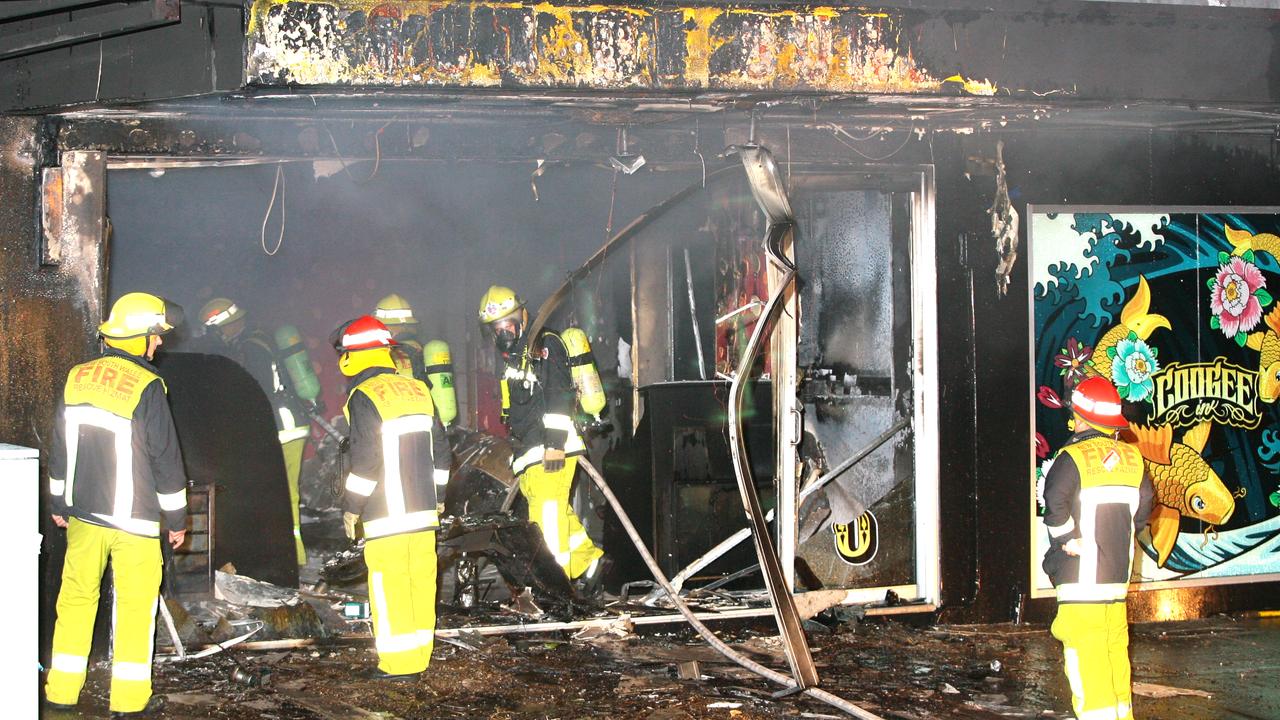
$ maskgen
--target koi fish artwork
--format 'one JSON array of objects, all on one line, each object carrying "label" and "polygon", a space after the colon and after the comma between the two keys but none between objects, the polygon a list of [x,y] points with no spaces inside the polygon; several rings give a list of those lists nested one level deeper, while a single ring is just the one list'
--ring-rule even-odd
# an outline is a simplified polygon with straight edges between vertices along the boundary
[{"label": "koi fish artwork", "polygon": [[1155,330],[1160,328],[1171,329],[1171,325],[1168,319],[1162,315],[1150,313],[1152,294],[1145,276],[1139,276],[1139,284],[1132,298],[1126,303],[1121,311],[1121,322],[1106,331],[1095,345],[1090,361],[1085,370],[1086,374],[1098,375],[1108,379],[1112,379],[1112,367],[1114,352],[1108,352],[1133,333],[1139,339],[1146,341]]},{"label": "koi fish artwork", "polygon": [[1173,442],[1173,428],[1169,425],[1153,427],[1135,424],[1131,426],[1155,489],[1155,504],[1149,519],[1152,547],[1157,552],[1157,565],[1163,567],[1177,540],[1181,518],[1190,517],[1213,527],[1226,523],[1234,512],[1235,500],[1215,471],[1201,456],[1213,425],[1209,421],[1192,426],[1183,436],[1181,442]]}]

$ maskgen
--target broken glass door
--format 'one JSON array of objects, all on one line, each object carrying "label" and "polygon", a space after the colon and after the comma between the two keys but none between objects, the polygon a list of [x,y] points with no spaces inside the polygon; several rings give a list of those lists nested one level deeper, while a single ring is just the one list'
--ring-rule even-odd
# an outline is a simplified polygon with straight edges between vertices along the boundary
[{"label": "broken glass door", "polygon": [[[778,430],[779,506],[795,524],[779,528],[780,550],[796,591],[845,591],[842,603],[929,602],[937,596],[936,463],[932,414],[922,401],[936,396],[922,387],[932,383],[933,363],[924,361],[932,350],[933,286],[930,216],[926,197],[928,174],[814,174],[794,177],[791,195],[796,217],[793,251],[801,280],[773,347],[779,380],[775,419]],[[791,468],[796,474],[790,481],[780,476]],[[794,397],[786,396],[786,387],[797,388]]]}]

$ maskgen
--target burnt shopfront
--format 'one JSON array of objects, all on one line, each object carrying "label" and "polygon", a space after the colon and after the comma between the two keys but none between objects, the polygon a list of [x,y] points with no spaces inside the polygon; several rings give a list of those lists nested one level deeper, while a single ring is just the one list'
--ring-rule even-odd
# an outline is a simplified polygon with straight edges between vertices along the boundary
[{"label": "burnt shopfront", "polygon": [[[1233,505],[1220,522],[1180,511],[1171,548],[1149,540],[1131,605],[1143,619],[1178,619],[1267,606],[1279,566],[1264,559],[1277,534],[1276,408],[1262,378],[1272,299],[1264,282],[1280,271],[1266,238],[1277,236],[1275,18],[1260,11],[1091,3],[985,9],[730,6],[295,2],[220,3],[146,3],[156,26],[62,42],[79,16],[41,11],[4,22],[2,227],[3,439],[37,448],[48,435],[54,389],[68,367],[94,352],[93,330],[111,299],[144,288],[196,309],[215,297],[234,297],[264,330],[297,327],[332,421],[343,387],[324,339],[334,326],[396,292],[414,304],[423,337],[450,344],[460,427],[500,437],[494,360],[474,307],[489,284],[511,285],[555,328],[580,327],[589,337],[608,401],[591,438],[591,454],[664,573],[692,586],[724,580],[731,591],[793,593],[802,613],[846,604],[882,613],[926,612],[951,622],[1045,619],[1053,607],[1038,576],[1036,474],[1065,438],[1063,401],[1080,375],[1124,365],[1130,419],[1172,431],[1172,444],[1200,421],[1216,426],[1196,450]],[[651,579],[604,501],[585,490],[579,501],[615,562],[607,586]],[[779,574],[773,579],[742,510],[753,488]],[[1258,305],[1222,303],[1229,283]],[[1206,365],[1196,380],[1172,377],[1190,365]],[[172,349],[195,349],[194,332]]]}]

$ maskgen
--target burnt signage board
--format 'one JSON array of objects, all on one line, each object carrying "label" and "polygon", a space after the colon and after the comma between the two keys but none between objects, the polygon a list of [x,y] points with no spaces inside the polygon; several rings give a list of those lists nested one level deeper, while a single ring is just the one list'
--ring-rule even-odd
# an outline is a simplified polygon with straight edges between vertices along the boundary
[{"label": "burnt signage board", "polygon": [[247,79],[255,85],[323,85],[694,90],[767,90],[886,93],[932,93],[947,85],[958,93],[989,95],[996,91],[988,81],[932,74],[918,64],[906,42],[901,13],[851,7],[821,7],[797,10],[702,5],[655,7],[640,4],[580,5],[543,2],[429,2],[414,0],[378,3],[361,0],[256,0],[251,7],[246,51]]},{"label": "burnt signage board", "polygon": [[1034,597],[1052,595],[1052,586],[1040,566],[1049,542],[1043,518],[1043,478],[1068,437],[1072,388],[1089,376],[1104,376],[1116,384],[1131,429],[1124,438],[1137,443],[1155,487],[1155,509],[1138,538],[1131,579],[1140,590],[1280,579],[1280,336],[1280,257],[1280,208],[1161,208],[1031,207],[1029,228],[1033,351],[1031,398],[1034,434],[1029,481],[1037,485],[1030,515],[1032,539],[1031,576]]}]

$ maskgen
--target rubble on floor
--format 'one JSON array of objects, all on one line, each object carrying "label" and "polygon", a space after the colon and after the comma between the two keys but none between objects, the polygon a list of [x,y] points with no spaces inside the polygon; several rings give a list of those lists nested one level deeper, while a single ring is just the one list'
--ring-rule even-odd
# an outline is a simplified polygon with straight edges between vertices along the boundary
[{"label": "rubble on floor", "polygon": [[[360,671],[377,663],[371,641],[326,640],[317,646],[264,652],[242,650],[156,667],[156,691],[168,695],[171,703],[162,718],[326,720],[333,718],[422,719],[472,717],[504,718],[636,718],[642,720],[722,718],[836,718],[840,713],[805,696],[775,697],[776,688],[725,660],[682,626],[622,634],[607,632],[576,638],[567,633],[484,636],[464,633],[437,641],[431,667],[418,684],[386,684],[358,677]],[[808,636],[825,688],[886,719],[1068,718],[1069,692],[1060,665],[1060,648],[1044,626],[918,626],[909,621],[873,618],[851,624],[825,613],[817,619],[832,631]],[[1196,720],[1280,718],[1280,700],[1272,682],[1280,657],[1280,622],[1217,619],[1176,624],[1187,632],[1164,634],[1169,625],[1134,627],[1135,683],[1175,685],[1201,694],[1135,698],[1138,717]],[[782,647],[766,621],[749,624],[718,624],[714,629],[738,651],[773,668],[786,671]],[[82,705],[105,708],[108,666],[94,663]],[[245,678],[265,674],[265,682],[253,685]]]}]

